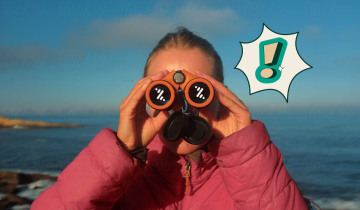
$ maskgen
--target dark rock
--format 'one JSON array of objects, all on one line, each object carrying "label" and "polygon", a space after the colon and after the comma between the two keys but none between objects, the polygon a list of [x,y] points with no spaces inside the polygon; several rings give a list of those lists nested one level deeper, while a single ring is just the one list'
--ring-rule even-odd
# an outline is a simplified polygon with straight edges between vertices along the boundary
[{"label": "dark rock", "polygon": [[16,187],[19,183],[19,175],[18,173],[8,172],[0,172],[0,192],[5,194],[8,193],[16,193]]},{"label": "dark rock", "polygon": [[14,184],[10,184],[5,182],[0,182],[0,192],[5,194],[6,193],[15,193],[17,192],[17,188],[16,186],[18,185]]},{"label": "dark rock", "polygon": [[0,183],[2,183],[15,184],[15,185],[19,184],[19,173],[12,172],[0,171]]},{"label": "dark rock", "polygon": [[2,192],[6,193],[6,192],[1,190],[1,187],[4,186],[11,185],[26,184],[40,180],[48,179],[52,181],[57,181],[57,176],[46,175],[44,174],[29,174],[13,172],[0,171],[0,192]]},{"label": "dark rock", "polygon": [[40,180],[48,179],[52,181],[57,181],[57,177],[55,176],[46,175],[42,174],[28,174],[20,173],[19,176],[19,184],[25,184],[33,182]]},{"label": "dark rock", "polygon": [[21,198],[15,195],[8,193],[7,193],[1,201],[0,199],[0,209],[6,209],[8,207],[16,205],[31,204],[32,202],[33,201],[23,198]]},{"label": "dark rock", "polygon": [[[19,191],[19,189],[21,190],[22,189],[17,186],[21,185],[25,185],[25,186],[30,183],[35,182],[39,180],[46,180],[57,181],[57,176],[46,175],[42,174],[29,174],[13,172],[0,171],[0,193],[6,194],[5,195],[0,201],[0,210],[16,205],[31,204],[32,202],[33,201],[25,198],[22,198],[16,195]],[[35,187],[35,189],[37,188],[39,187]]]}]

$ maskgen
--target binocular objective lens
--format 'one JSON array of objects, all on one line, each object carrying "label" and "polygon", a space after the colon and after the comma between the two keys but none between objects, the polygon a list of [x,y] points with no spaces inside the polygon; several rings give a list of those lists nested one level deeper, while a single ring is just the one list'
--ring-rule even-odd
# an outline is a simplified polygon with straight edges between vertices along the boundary
[{"label": "binocular objective lens", "polygon": [[151,89],[150,94],[150,100],[156,105],[161,106],[167,104],[171,97],[171,93],[169,89],[164,85],[158,84],[160,85],[156,85]]},{"label": "binocular objective lens", "polygon": [[210,94],[210,90],[208,86],[206,84],[199,82],[197,82],[192,85],[189,90],[189,96],[192,101],[199,104],[206,102],[208,99]]}]

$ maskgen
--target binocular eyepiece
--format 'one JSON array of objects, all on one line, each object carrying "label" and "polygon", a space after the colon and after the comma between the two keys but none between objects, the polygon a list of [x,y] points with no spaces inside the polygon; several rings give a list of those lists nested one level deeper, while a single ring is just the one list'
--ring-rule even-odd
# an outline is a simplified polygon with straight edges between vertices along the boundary
[{"label": "binocular eyepiece", "polygon": [[[197,145],[201,144],[210,138],[211,128],[208,122],[203,118],[199,116],[199,109],[205,107],[210,104],[214,96],[214,89],[210,82],[206,79],[197,77],[186,70],[179,70],[175,71],[172,71],[161,80],[153,81],[148,87],[145,94],[146,100],[149,106],[157,110],[167,110],[170,114],[170,116],[163,126],[163,136],[170,141],[175,141],[181,138],[191,144]],[[176,102],[181,106],[182,111],[175,112],[172,108],[173,103]]]}]

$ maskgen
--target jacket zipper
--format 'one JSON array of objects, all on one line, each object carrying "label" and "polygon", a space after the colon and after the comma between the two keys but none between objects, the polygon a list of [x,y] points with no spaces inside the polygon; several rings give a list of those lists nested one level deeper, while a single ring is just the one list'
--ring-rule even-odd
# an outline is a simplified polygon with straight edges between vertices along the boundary
[{"label": "jacket zipper", "polygon": [[183,194],[187,194],[189,190],[189,179],[190,177],[191,163],[189,156],[185,167],[185,169],[184,176],[186,180],[185,181],[185,193]]}]

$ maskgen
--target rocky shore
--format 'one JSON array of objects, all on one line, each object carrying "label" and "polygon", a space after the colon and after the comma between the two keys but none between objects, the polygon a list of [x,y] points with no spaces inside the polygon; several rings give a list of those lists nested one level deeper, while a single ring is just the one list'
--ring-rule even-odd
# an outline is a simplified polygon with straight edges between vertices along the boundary
[{"label": "rocky shore", "polygon": [[0,117],[0,128],[10,128],[8,127],[17,128],[52,128],[71,127],[83,127],[85,126],[75,124],[59,123],[50,123],[38,121],[30,121],[18,119],[11,119],[1,116]]},{"label": "rocky shore", "polygon": [[29,174],[13,172],[0,171],[0,210],[5,209],[29,209],[31,204],[40,193],[50,186],[56,182],[58,176],[53,176],[41,174]]}]

